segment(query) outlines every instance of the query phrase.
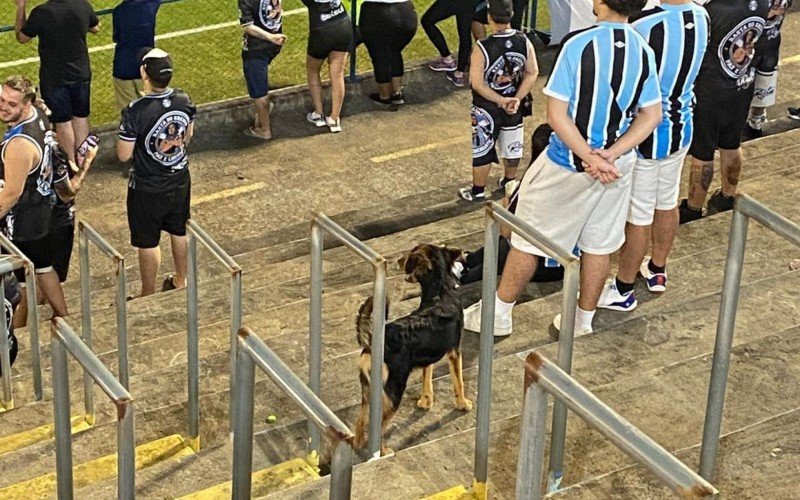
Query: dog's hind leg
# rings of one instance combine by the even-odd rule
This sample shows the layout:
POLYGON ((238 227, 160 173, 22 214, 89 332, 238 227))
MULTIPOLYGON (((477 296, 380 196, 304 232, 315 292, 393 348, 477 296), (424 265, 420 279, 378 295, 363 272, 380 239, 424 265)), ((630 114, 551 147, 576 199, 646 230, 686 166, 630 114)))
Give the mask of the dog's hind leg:
POLYGON ((354 446, 358 449, 362 448, 366 442, 366 433, 365 431, 369 415, 369 369, 371 362, 371 355, 368 353, 362 353, 359 360, 359 375, 361 386, 362 398, 359 416, 356 423, 355 432, 354 446))
POLYGON ((464 390, 462 363, 462 357, 460 349, 454 349, 448 352, 448 359, 451 377, 453 384, 456 406, 457 409, 465 411, 469 411, 473 408, 473 403, 465 397, 464 390))
POLYGON ((417 407, 428 411, 432 406, 434 400, 433 381, 433 365, 428 365, 423 368, 422 374, 423 382, 421 395, 417 403, 417 407))

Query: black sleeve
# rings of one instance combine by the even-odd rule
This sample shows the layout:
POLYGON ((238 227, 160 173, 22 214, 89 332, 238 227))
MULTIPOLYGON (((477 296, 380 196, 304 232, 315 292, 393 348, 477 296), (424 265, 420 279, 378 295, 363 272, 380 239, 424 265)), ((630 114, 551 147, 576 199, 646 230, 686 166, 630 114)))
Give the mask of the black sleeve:
POLYGON ((138 134, 135 111, 130 104, 122 111, 118 134, 120 140, 131 142, 136 141, 138 134))
POLYGON ((254 23, 254 15, 253 8, 249 0, 238 0, 239 16, 239 22, 241 26, 246 26, 250 25, 254 23))
POLYGON ((186 100, 187 98, 187 114, 188 114, 191 121, 195 121, 194 120, 196 113, 196 107, 192 100, 187 95, 186 100))
POLYGON ((38 8, 34 8, 31 12, 26 21, 21 31, 24 35, 30 38, 34 38, 38 36, 40 32, 41 28, 41 17, 38 8))
POLYGON ((91 5, 86 1, 86 12, 88 23, 88 28, 93 28, 99 25, 99 19, 96 13, 91 5))

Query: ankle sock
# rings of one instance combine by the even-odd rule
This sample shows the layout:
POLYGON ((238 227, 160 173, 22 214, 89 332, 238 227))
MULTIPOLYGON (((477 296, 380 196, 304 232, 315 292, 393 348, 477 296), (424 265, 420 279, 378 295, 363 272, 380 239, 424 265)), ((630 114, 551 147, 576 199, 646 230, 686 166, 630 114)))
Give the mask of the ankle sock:
POLYGON ((576 310, 575 330, 592 330, 592 321, 595 314, 595 310, 591 311, 584 311, 579 306, 576 310))
POLYGON ((479 186, 473 185, 471 189, 473 196, 479 195, 484 193, 485 189, 485 186, 479 186))
POLYGON ((648 268, 651 273, 658 274, 664 274, 665 272, 665 266, 656 266, 654 265, 652 260, 651 259, 648 263, 648 268))
POLYGON ((615 280, 616 287, 620 294, 624 295, 630 292, 634 289, 634 283, 628 283, 622 282, 617 276, 615 280))
POLYGON ((495 303, 495 317, 501 317, 505 316, 510 315, 513 308, 515 304, 515 301, 510 303, 502 301, 496 294, 495 303))

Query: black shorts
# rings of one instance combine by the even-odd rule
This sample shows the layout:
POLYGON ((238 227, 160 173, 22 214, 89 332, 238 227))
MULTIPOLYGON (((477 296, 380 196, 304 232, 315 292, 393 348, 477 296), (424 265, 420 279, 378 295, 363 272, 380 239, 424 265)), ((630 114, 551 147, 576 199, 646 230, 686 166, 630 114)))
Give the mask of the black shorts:
MULTIPOLYGON (((47 235, 41 239, 28 241, 12 241, 17 247, 33 264, 36 274, 43 274, 54 270, 53 259, 53 253, 50 246, 49 235, 47 235)), ((20 283, 25 283, 25 276, 24 269, 17 269, 14 273, 20 283)))
POLYGON ((131 234, 131 246, 138 248, 153 248, 158 247, 162 230, 172 235, 181 236, 186 235, 186 223, 190 217, 190 184, 188 180, 185 185, 165 193, 150 193, 129 188, 127 199, 127 213, 129 226, 131 234))
POLYGON ((269 91, 269 87, 268 66, 274 58, 280 51, 280 47, 276 46, 276 50, 254 51, 242 51, 243 71, 248 91, 248 95, 253 99, 259 99, 267 96, 269 91))
POLYGON ((73 247, 75 227, 73 223, 69 225, 63 224, 61 225, 52 226, 48 235, 49 244, 51 251, 51 257, 52 265, 58 276, 61 283, 66 281, 68 274, 73 247))
POLYGON ((474 103, 471 110, 472 130, 473 168, 499 162, 499 158, 514 160, 519 160, 523 154, 524 129, 523 124, 523 113, 519 112, 511 116, 496 105, 486 105, 480 106, 474 103))
POLYGON ((751 65, 758 73, 769 74, 777 71, 779 60, 780 44, 773 46, 764 46, 755 52, 751 65))
POLYGON ((352 49, 354 41, 352 26, 348 17, 347 19, 328 26, 324 26, 320 29, 312 30, 309 33, 307 49, 307 55, 315 59, 322 60, 326 59, 331 52, 348 52, 352 49))
POLYGON ((738 90, 728 90, 720 92, 696 91, 696 105, 694 110, 693 131, 693 138, 689 153, 695 159, 705 162, 712 162, 716 149, 737 150, 741 144, 741 138, 747 118, 754 91, 752 84, 748 89, 738 90))
POLYGON ((52 87, 42 85, 41 90, 41 94, 44 101, 51 111, 50 121, 53 123, 64 123, 70 121, 73 117, 81 118, 85 118, 89 116, 90 112, 90 95, 91 85, 90 81, 52 87))

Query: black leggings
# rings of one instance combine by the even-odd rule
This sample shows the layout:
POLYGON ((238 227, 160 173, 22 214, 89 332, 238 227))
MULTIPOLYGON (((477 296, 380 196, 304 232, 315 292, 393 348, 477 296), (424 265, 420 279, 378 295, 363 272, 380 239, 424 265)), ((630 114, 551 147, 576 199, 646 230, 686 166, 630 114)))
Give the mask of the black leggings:
POLYGON ((451 54, 444 36, 436 24, 455 15, 459 41, 457 71, 464 72, 468 64, 471 50, 471 25, 475 7, 475 0, 436 0, 421 17, 421 23, 427 35, 442 57, 446 57, 451 54))
POLYGON ((413 38, 417 28, 417 16, 413 4, 409 1, 398 3, 381 3, 368 1, 363 3, 360 12, 359 26, 363 40, 372 60, 376 82, 380 84, 390 83, 393 78, 404 76, 404 69, 402 51, 410 42, 413 38))
MULTIPOLYGON (((461 275, 460 282, 463 285, 482 280, 482 270, 484 254, 484 248, 482 247, 476 251, 467 253, 465 268, 461 275)), ((563 267, 545 267, 543 264, 543 259, 539 257, 539 264, 530 282, 550 282, 563 280, 564 272, 563 267)), ((507 239, 501 236, 499 240, 498 253, 498 275, 502 275, 503 270, 511 247, 507 239)))

